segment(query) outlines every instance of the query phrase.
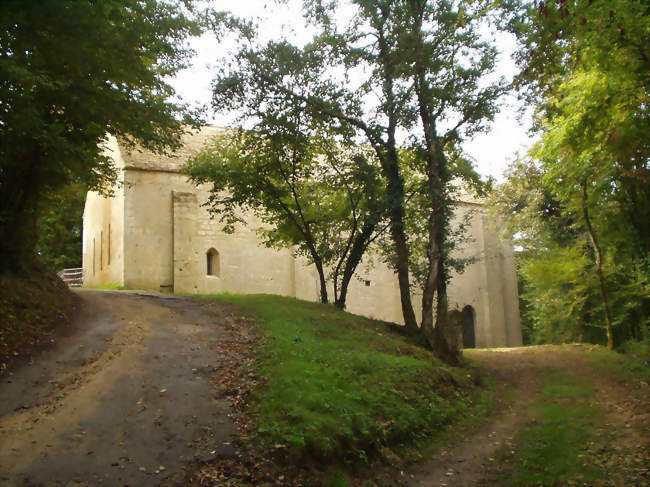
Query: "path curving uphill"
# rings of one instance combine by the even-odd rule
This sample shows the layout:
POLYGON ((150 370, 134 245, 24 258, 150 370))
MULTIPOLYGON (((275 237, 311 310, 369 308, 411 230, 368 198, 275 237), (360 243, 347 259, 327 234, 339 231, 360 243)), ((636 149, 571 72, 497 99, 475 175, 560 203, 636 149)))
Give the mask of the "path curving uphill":
POLYGON ((11 486, 105 485, 136 486, 183 485, 187 473, 196 462, 234 454, 229 441, 235 429, 228 400, 218 393, 209 379, 225 365, 217 350, 227 340, 230 315, 227 307, 204 304, 188 298, 142 293, 79 290, 80 310, 66 335, 31 359, 0 376, 0 484, 11 486))

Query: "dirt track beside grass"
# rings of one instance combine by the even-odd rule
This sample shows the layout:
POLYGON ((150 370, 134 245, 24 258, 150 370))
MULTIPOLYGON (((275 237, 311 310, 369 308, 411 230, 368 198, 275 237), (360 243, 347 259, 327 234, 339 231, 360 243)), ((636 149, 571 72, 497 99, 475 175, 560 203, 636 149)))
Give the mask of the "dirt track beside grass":
POLYGON ((534 407, 544 384, 544 371, 554 369, 576 375, 592 386, 595 392, 594 402, 604 413, 602 420, 602 432, 614 437, 608 462, 619 468, 610 470, 612 477, 603 480, 602 486, 644 485, 648 472, 626 472, 626 457, 637 455, 647 458, 650 445, 650 409, 647 399, 648 385, 624 383, 615 373, 608 373, 588 362, 578 351, 589 353, 590 347, 565 345, 466 351, 467 356, 481 364, 495 380, 497 404, 494 413, 485 423, 456 444, 439 452, 430 460, 408 471, 406 485, 425 487, 461 487, 498 485, 504 468, 500 462, 512 449, 516 449, 516 433, 539 420, 534 407), (630 390, 632 386, 643 390, 630 390))
POLYGON ((228 400, 219 396, 209 378, 224 365, 216 351, 219 342, 226 339, 229 316, 227 306, 209 306, 190 299, 158 295, 80 290, 80 310, 67 334, 23 364, 17 364, 0 377, 0 484, 12 486, 89 485, 134 486, 182 485, 192 465, 234 454, 230 442, 234 427, 228 400))

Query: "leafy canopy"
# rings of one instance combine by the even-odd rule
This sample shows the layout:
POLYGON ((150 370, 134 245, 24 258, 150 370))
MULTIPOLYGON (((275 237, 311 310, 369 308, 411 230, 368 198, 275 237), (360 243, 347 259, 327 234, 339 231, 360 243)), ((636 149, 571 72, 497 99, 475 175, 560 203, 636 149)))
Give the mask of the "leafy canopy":
POLYGON ((183 105, 170 101, 175 92, 166 80, 184 66, 190 54, 183 40, 199 31, 199 25, 190 18, 190 3, 167 2, 152 0, 65 0, 4 0, 0 6, 0 225, 2 236, 0 270, 17 255, 31 251, 38 202, 41 196, 72 182, 85 184, 91 189, 107 191, 116 177, 110 158, 102 153, 101 144, 108 134, 120 137, 129 146, 138 145, 157 152, 177 147, 184 123, 192 123, 195 118, 183 105))
POLYGON ((531 303, 530 314, 541 336, 554 340, 584 336, 585 327, 605 327, 608 331, 608 344, 613 345, 614 336, 641 338, 647 331, 650 302, 650 268, 648 257, 650 246, 650 145, 647 138, 650 128, 649 96, 650 90, 650 7, 644 1, 580 0, 557 0, 532 5, 514 19, 513 25, 523 45, 518 57, 522 70, 517 81, 528 99, 537 101, 537 127, 542 137, 531 153, 532 161, 516 167, 500 195, 516 232, 525 237, 522 272, 528 287, 522 295, 531 303), (533 187, 529 194, 522 190, 533 187))

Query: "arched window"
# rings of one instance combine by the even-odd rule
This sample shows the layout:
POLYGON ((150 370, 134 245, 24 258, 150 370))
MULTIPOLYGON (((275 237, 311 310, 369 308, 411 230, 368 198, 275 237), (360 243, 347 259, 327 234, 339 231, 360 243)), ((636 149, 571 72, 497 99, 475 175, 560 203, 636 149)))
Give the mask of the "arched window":
POLYGON ((212 248, 207 251, 206 257, 207 265, 207 270, 206 275, 210 276, 220 277, 220 254, 216 249, 212 248))

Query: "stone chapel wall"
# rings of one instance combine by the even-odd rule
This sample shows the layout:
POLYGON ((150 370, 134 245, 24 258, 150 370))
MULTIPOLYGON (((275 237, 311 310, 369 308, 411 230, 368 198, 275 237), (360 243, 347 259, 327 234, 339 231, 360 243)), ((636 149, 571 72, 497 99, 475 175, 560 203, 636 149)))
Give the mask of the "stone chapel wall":
MULTIPOLYGON (((222 292, 279 294, 314 301, 319 299, 318 277, 314 266, 309 266, 304 258, 294 258, 290 249, 274 250, 262 245, 255 231, 262 223, 252 215, 246 215, 248 226, 238 225, 234 234, 225 234, 218 218, 212 219, 203 204, 209 197, 207 188, 193 186, 179 170, 182 162, 220 129, 210 128, 203 133, 191 135, 180 156, 176 159, 139 152, 122 154, 113 138, 108 147, 118 167, 123 168, 123 184, 116 188, 114 198, 104 198, 95 193, 89 193, 84 214, 84 253, 85 285, 119 284, 132 289, 146 289, 155 291, 205 294, 222 292)), ((473 317, 475 341, 477 347, 512 346, 521 345, 521 334, 514 255, 511 244, 500 241, 494 227, 490 225, 479 203, 470 198, 458 205, 454 226, 468 218, 469 237, 456 251, 458 256, 476 259, 461 274, 453 275, 448 288, 450 310, 473 317)), ((403 323, 397 276, 379 258, 367 255, 350 283, 347 303, 349 312, 398 323, 403 323)), ((417 319, 421 319, 421 295, 415 292, 412 297, 417 319)), ((334 300, 333 289, 329 287, 330 300, 334 300)))
POLYGON ((84 270, 84 286, 102 286, 110 284, 123 284, 123 252, 124 192, 124 187, 122 183, 124 162, 115 138, 111 137, 104 146, 104 152, 111 156, 118 171, 118 183, 113 189, 114 193, 112 198, 106 198, 95 192, 88 192, 84 209, 83 220, 82 249, 82 266, 84 270))

